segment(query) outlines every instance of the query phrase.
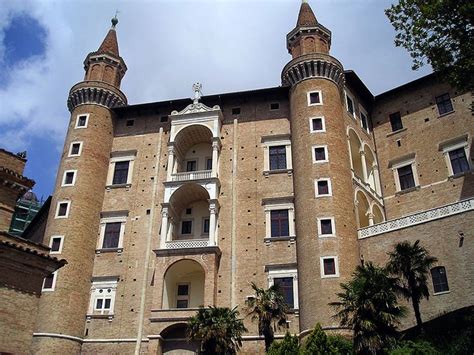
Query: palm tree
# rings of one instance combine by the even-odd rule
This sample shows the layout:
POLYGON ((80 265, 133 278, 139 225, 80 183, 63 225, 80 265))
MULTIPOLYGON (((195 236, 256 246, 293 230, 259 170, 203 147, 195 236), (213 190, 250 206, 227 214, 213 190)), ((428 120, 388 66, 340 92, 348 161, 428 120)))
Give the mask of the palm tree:
POLYGON ((196 315, 191 318, 188 322, 188 338, 191 340, 196 340, 200 341, 203 354, 236 354, 237 350, 242 346, 242 334, 247 331, 243 323, 243 319, 238 319, 239 313, 235 307, 233 309, 209 306, 209 308, 200 307, 196 315))
POLYGON ((386 270, 369 262, 357 267, 350 281, 341 285, 343 292, 336 294, 341 301, 329 303, 338 311, 334 317, 340 320, 341 326, 353 328, 354 334, 354 351, 359 354, 375 354, 394 339, 397 333, 396 328, 400 318, 404 316, 406 310, 397 304, 397 299, 394 291, 395 280, 389 277, 386 270))
POLYGON ((264 336, 265 342, 265 349, 268 351, 274 339, 274 331, 282 326, 286 324, 287 318, 288 306, 285 301, 284 297, 280 291, 278 286, 274 285, 266 289, 259 288, 256 284, 252 282, 251 285, 255 293, 255 297, 247 300, 248 314, 252 316, 252 320, 258 320, 258 326, 259 334, 264 336))
POLYGON ((417 324, 417 329, 419 333, 422 329, 422 322, 419 305, 423 298, 429 299, 429 293, 427 285, 427 276, 433 264, 437 262, 436 258, 429 255, 428 251, 423 247, 419 245, 419 239, 413 245, 406 241, 396 244, 393 252, 388 253, 390 259, 387 264, 388 271, 392 274, 398 276, 397 289, 395 291, 407 300, 411 300, 413 307, 417 324))

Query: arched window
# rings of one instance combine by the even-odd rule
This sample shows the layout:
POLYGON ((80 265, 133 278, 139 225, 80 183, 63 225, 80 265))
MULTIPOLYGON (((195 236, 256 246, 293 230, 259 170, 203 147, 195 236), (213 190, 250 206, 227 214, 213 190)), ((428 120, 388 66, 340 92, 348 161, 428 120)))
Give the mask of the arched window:
POLYGON ((435 294, 449 291, 449 289, 446 272, 445 267, 441 266, 436 267, 431 269, 431 273, 433 284, 434 292, 435 294))

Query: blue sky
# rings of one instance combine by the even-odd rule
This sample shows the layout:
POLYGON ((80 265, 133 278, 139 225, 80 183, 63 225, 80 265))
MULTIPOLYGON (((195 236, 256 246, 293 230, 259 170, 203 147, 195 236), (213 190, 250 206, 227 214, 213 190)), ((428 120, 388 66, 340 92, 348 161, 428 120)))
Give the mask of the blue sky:
MULTIPOLYGON (((197 81, 203 83, 203 94, 246 90, 280 85, 281 68, 290 60, 285 43, 285 36, 294 27, 300 4, 300 0, 243 0, 91 1, 30 1, 3 0, 0 11, 0 147, 16 152, 28 150, 28 161, 25 175, 36 181, 35 192, 46 197, 52 193, 69 117, 66 102, 69 88, 83 78, 83 61, 88 53, 97 49, 110 26, 110 19, 119 8, 119 23, 117 27, 120 51, 129 69, 122 83, 122 90, 132 104, 191 96, 191 84, 197 81)), ((393 2, 388 0, 308 0, 320 23, 330 29, 333 35, 331 54, 340 60, 346 69, 355 70, 371 91, 377 94, 430 73, 430 67, 414 73, 411 69, 411 59, 403 48, 396 48, 393 43, 395 34, 383 11, 393 2)))

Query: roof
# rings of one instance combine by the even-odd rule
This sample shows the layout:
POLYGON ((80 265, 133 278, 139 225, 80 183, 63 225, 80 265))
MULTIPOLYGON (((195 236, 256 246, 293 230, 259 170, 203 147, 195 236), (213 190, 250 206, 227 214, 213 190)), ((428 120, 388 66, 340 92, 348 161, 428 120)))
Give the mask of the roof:
POLYGON ((318 23, 314 14, 309 4, 305 1, 303 1, 301 5, 297 21, 296 27, 309 27, 316 26, 318 23))
POLYGON ((20 184, 24 187, 26 188, 30 188, 34 186, 35 182, 36 181, 27 178, 20 174, 19 174, 12 170, 2 166, 0 166, 0 178, 3 174, 4 177, 7 176, 11 179, 11 182, 20 184))
POLYGON ((108 32, 102 43, 96 53, 107 53, 117 57, 119 57, 119 51, 117 38, 116 34, 115 27, 112 27, 108 32))
POLYGON ((26 162, 26 158, 25 158, 18 153, 18 154, 13 153, 2 148, 0 148, 0 152, 2 152, 15 158, 19 160, 24 161, 26 162))
POLYGON ((354 88, 356 93, 361 96, 364 101, 368 104, 372 104, 374 100, 374 96, 355 72, 356 71, 350 70, 345 70, 344 73, 345 78, 347 85, 348 83, 351 88, 354 88))
POLYGON ((411 89, 421 85, 428 81, 434 80, 438 79, 438 72, 434 72, 417 79, 402 85, 394 88, 375 96, 375 100, 377 101, 385 98, 390 96, 394 94, 397 94, 408 89, 411 89))

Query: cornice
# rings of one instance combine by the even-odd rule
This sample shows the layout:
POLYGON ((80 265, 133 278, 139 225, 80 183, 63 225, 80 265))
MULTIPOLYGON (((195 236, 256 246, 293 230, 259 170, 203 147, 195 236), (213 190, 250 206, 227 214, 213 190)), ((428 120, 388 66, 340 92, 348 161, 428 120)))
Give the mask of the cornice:
POLYGON ((77 106, 84 104, 95 104, 106 107, 110 109, 127 105, 127 100, 124 94, 120 90, 113 86, 104 82, 96 81, 83 81, 73 86, 70 91, 67 102, 68 109, 72 112, 77 106))

